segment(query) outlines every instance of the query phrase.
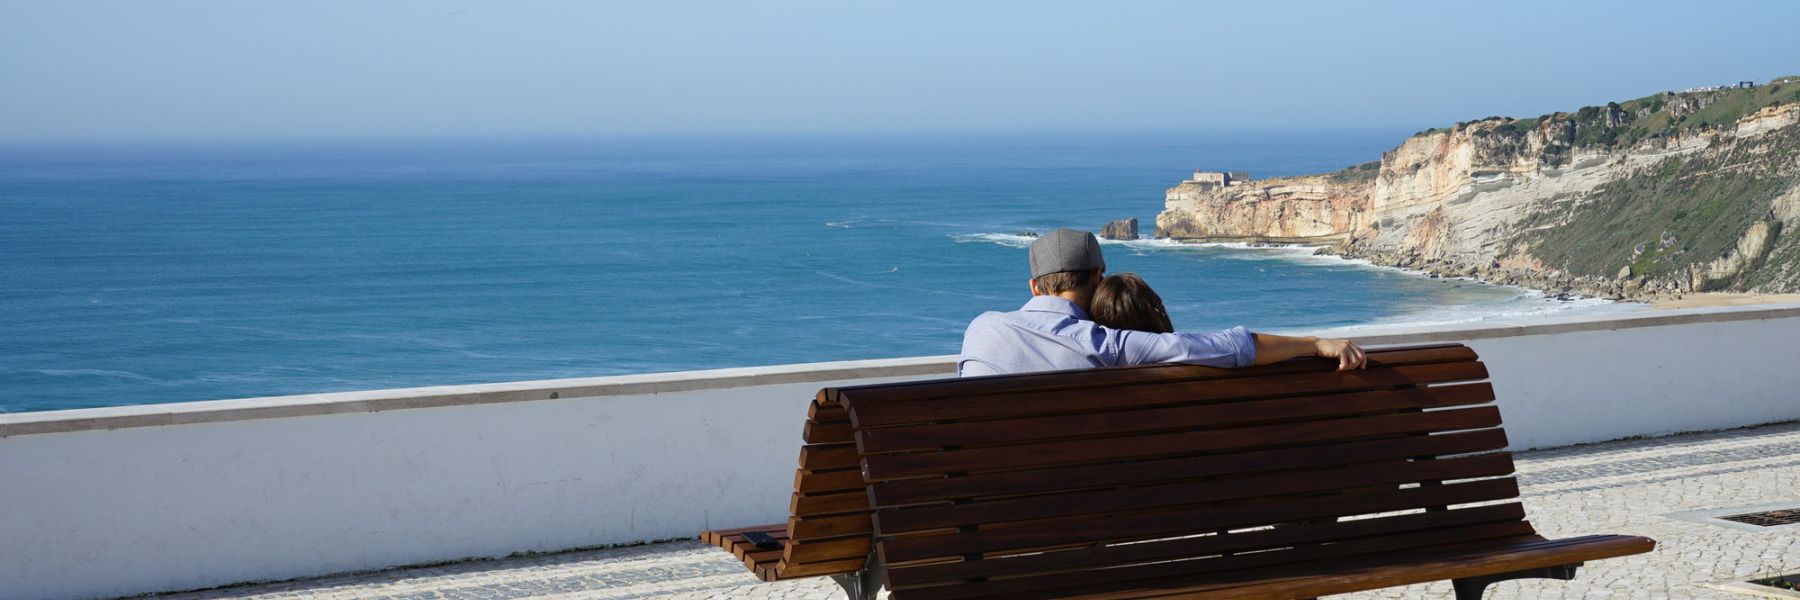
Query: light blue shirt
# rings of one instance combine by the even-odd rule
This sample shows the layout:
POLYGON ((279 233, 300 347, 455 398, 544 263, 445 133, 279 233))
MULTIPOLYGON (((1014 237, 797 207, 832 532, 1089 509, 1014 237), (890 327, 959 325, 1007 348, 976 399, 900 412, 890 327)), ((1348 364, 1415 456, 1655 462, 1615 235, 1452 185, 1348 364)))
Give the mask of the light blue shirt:
POLYGON ((971 376, 1174 362, 1221 367, 1241 367, 1253 365, 1255 355, 1254 337, 1242 326, 1215 333, 1160 333, 1112 329, 1096 324, 1082 308, 1058 296, 1035 296, 1016 312, 987 312, 974 319, 966 330, 958 365, 960 376, 971 376))

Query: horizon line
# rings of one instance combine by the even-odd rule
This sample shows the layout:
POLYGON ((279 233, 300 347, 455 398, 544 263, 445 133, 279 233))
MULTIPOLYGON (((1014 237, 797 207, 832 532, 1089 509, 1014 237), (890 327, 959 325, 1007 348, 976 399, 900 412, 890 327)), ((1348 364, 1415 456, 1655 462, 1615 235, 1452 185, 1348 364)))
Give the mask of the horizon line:
POLYGON ((486 142, 597 141, 639 141, 701 139, 821 139, 844 138, 970 137, 1099 136, 1122 135, 1149 136, 1293 134, 1401 133, 1409 135, 1426 129, 1410 124, 1363 124, 1339 126, 1306 125, 1156 128, 1023 128, 941 129, 749 130, 694 130, 560 133, 538 132, 500 133, 482 132, 434 134, 400 133, 355 134, 333 133, 298 135, 269 134, 168 136, 154 135, 26 137, 0 138, 0 146, 86 145, 101 144, 278 143, 486 142))

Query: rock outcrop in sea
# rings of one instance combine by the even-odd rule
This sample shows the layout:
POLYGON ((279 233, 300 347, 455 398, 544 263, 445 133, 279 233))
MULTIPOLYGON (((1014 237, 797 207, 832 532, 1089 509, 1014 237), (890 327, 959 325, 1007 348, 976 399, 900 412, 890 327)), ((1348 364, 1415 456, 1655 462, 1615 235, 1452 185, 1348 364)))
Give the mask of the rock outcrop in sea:
POLYGON ((1660 299, 1696 291, 1800 292, 1800 78, 1783 78, 1762 86, 1721 88, 1671 93, 1528 119, 1492 117, 1418 133, 1375 161, 1330 174, 1251 180, 1202 173, 1167 190, 1164 211, 1158 215, 1156 237, 1186 240, 1318 244, 1328 253, 1447 276, 1464 276, 1567 294, 1623 299, 1660 299))
POLYGON ((1135 240, 1139 238, 1138 223, 1138 218, 1132 217, 1131 218, 1116 220, 1108 223, 1102 228, 1100 237, 1112 240, 1135 240))

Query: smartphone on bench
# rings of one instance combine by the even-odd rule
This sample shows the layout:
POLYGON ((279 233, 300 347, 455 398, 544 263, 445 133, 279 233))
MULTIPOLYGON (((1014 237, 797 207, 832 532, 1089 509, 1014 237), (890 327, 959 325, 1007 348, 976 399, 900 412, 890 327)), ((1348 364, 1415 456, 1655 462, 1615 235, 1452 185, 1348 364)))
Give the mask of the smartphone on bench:
POLYGON ((765 533, 752 531, 743 533, 745 540, 758 548, 765 549, 778 549, 783 547, 782 542, 765 533))

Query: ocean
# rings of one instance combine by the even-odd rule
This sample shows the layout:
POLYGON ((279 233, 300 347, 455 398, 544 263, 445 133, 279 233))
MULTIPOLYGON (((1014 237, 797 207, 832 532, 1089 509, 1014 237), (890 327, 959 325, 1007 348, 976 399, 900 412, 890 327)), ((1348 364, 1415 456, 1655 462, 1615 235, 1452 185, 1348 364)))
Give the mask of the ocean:
MULTIPOLYGON (((1373 159, 1405 138, 1404 131, 730 136, 595 139, 12 144, 0 151, 0 411, 28 411, 412 386, 458 384, 956 353, 965 323, 983 311, 1014 309, 1028 298, 1024 232, 1066 226, 1096 231, 1109 220, 1136 216, 1148 237, 1166 190, 1197 167, 1250 172, 1254 178, 1328 171, 1373 159)), ((1624 308, 1598 301, 1560 302, 1526 290, 1421 276, 1291 249, 1140 241, 1106 243, 1109 270, 1139 272, 1166 300, 1177 328, 1199 330, 1240 325, 1267 331, 1310 331, 1407 323, 1454 323, 1624 308)))

